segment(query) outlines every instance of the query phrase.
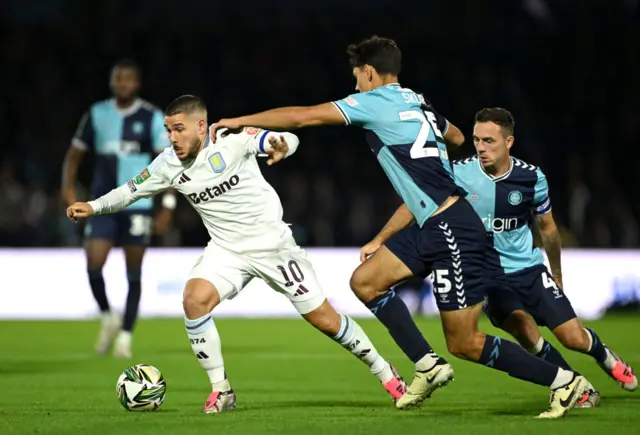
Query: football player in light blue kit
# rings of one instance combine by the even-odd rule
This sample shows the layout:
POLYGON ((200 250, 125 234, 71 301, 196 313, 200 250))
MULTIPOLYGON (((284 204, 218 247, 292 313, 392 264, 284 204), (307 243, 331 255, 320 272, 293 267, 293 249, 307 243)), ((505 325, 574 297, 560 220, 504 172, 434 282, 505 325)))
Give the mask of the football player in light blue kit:
MULTIPOLYGON (((135 177, 136 183, 143 183, 148 175, 148 171, 135 176, 152 161, 156 154, 169 145, 164 126, 163 112, 137 96, 140 85, 140 69, 132 60, 121 60, 112 67, 110 82, 113 98, 94 103, 82 118, 65 159, 61 192, 67 207, 77 201, 75 188, 78 168, 85 153, 90 150, 96 159, 91 189, 91 199, 96 198, 135 177)), ((92 292, 102 314, 102 328, 96 344, 96 351, 100 354, 106 354, 115 339, 114 357, 131 358, 131 334, 137 317, 141 291, 141 268, 144 253, 152 234, 152 199, 142 199, 125 211, 117 214, 91 217, 85 228, 85 249, 87 257, 87 271, 92 292), (123 319, 111 310, 106 293, 102 270, 110 250, 115 245, 122 246, 125 254, 129 290, 123 319)), ((164 232, 176 203, 175 195, 169 191, 163 199, 163 208, 156 220, 156 233, 164 232)))
POLYGON ((233 132, 247 126, 284 130, 323 125, 355 125, 365 130, 367 142, 397 192, 405 202, 374 241, 367 245, 364 254, 370 257, 357 268, 351 279, 351 288, 387 328, 398 345, 416 365, 416 373, 411 385, 395 406, 405 409, 422 401, 454 377, 451 366, 435 354, 415 325, 406 307, 389 288, 412 276, 424 276, 433 273, 438 305, 449 350, 455 355, 508 373, 516 378, 551 387, 553 392, 549 410, 541 414, 541 418, 557 418, 566 414, 582 394, 588 383, 584 377, 533 356, 514 343, 481 333, 477 328, 484 298, 487 242, 483 225, 468 202, 463 199, 465 192, 455 184, 446 149, 447 144, 460 145, 464 139, 459 130, 438 113, 422 96, 398 83, 402 54, 394 41, 374 36, 348 48, 358 93, 341 100, 310 107, 287 107, 233 119, 224 119, 213 125, 211 136, 215 138, 217 130, 227 127, 233 132))
MULTIPOLYGON (((626 390, 634 391, 638 384, 632 369, 605 345, 594 331, 582 326, 562 289, 561 246, 560 236, 553 218, 548 185, 545 175, 539 168, 510 156, 510 150, 514 142, 514 120, 510 112, 501 108, 486 108, 476 113, 473 140, 478 155, 454 163, 455 182, 469 192, 467 198, 484 224, 492 246, 490 258, 494 285, 488 290, 485 311, 494 325, 509 332, 530 352, 559 366, 571 370, 569 365, 552 345, 543 339, 530 316, 541 326, 548 327, 565 347, 592 356, 604 371, 626 390), (538 229, 551 267, 551 272, 546 268, 541 250, 534 246, 531 227, 535 223, 538 229)), ((597 406, 600 396, 591 385, 576 405, 583 408, 597 406)))

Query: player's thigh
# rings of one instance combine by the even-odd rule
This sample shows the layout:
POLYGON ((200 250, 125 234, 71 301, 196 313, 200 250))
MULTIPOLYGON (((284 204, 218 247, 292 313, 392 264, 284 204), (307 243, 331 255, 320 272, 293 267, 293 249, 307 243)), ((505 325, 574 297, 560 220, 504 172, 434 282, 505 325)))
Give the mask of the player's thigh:
POLYGON ((116 233, 117 223, 114 215, 99 215, 89 218, 84 229, 84 247, 87 258, 87 269, 99 269, 103 267, 107 259, 109 252, 116 242, 116 233))
MULTIPOLYGON (((188 282, 195 281, 193 282, 207 281, 216 291, 218 303, 228 299, 233 299, 245 286, 252 278, 248 271, 249 266, 241 256, 213 245, 209 245, 205 249, 202 255, 197 259, 188 276, 188 282)), ((185 307, 194 304, 198 304, 201 300, 198 298, 192 298, 193 294, 185 290, 183 297, 185 307)))
POLYGON ((526 294, 523 296, 525 309, 529 312, 540 326, 545 326, 551 330, 555 329, 559 326, 577 317, 569 300, 564 292, 555 282, 545 266, 539 266, 526 271, 530 275, 529 282, 529 288, 526 294))
POLYGON ((389 288, 415 275, 425 277, 427 270, 418 252, 417 243, 419 228, 416 224, 397 233, 374 254, 358 266, 351 276, 350 285, 352 290, 360 300, 366 303, 374 299, 378 296, 387 293, 389 288))
POLYGON ((440 312, 461 310, 482 303, 489 284, 486 273, 487 236, 483 225, 467 201, 460 199, 445 211, 427 220, 423 226, 420 242, 422 256, 430 267, 435 297, 440 312))
MULTIPOLYGON (((117 232, 116 236, 120 246, 137 246, 136 252, 140 253, 141 248, 147 247, 150 243, 153 229, 153 220, 151 211, 146 209, 140 210, 133 209, 120 212, 115 214, 117 221, 117 232)), ((141 265, 142 256, 139 259, 141 265)))
POLYGON ((305 315, 312 312, 322 305, 326 298, 311 262, 308 258, 305 251, 294 244, 291 248, 283 249, 275 253, 264 255, 256 255, 246 256, 251 266, 251 272, 256 276, 262 279, 274 290, 286 296, 301 315, 305 315))
POLYGON ((504 330, 514 337, 522 347, 528 350, 534 348, 541 336, 535 321, 526 311, 519 309, 511 312, 502 323, 502 329, 504 330))

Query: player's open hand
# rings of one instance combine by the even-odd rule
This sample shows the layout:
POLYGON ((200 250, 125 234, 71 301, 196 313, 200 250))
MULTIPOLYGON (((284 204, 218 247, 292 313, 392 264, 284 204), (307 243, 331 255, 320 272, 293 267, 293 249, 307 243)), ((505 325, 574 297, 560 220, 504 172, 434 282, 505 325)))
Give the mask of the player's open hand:
POLYGON ((76 202, 67 208, 66 212, 68 218, 74 222, 78 222, 78 220, 87 218, 93 215, 93 208, 88 203, 84 202, 76 202))
POLYGON ((363 262, 370 256, 379 250, 383 243, 377 238, 371 241, 365 245, 360 249, 360 261, 363 262))
POLYGON ((266 164, 271 165, 278 162, 286 157, 289 150, 289 146, 286 141, 283 135, 278 136, 280 137, 272 136, 268 139, 269 145, 265 150, 269 157, 266 164))
POLYGON ((240 133, 245 126, 240 123, 238 118, 231 118, 229 119, 222 119, 215 123, 210 126, 209 131, 209 136, 212 142, 216 143, 218 136, 219 130, 223 129, 227 129, 226 131, 222 132, 221 136, 224 137, 230 134, 240 133))

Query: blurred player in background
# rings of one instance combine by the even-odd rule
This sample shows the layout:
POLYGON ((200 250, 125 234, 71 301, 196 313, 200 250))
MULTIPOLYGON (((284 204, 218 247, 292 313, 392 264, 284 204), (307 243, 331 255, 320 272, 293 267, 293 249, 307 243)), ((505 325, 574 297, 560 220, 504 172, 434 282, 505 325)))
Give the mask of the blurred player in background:
POLYGON ((194 353, 210 378, 212 389, 203 409, 204 413, 218 413, 235 408, 236 398, 225 373, 219 334, 210 313, 222 301, 233 298, 254 278, 261 278, 274 290, 285 295, 308 322, 340 344, 367 365, 395 401, 406 392, 406 384, 391 365, 380 356, 360 326, 352 319, 336 312, 324 296, 311 263, 293 238, 290 227, 282 221, 283 209, 278 195, 263 177, 255 157, 259 153, 272 154, 267 163, 291 155, 298 147, 298 137, 289 133, 275 134, 255 128, 247 128, 241 133, 228 136, 214 144, 209 140, 206 107, 198 97, 187 95, 174 100, 166 109, 165 123, 173 147, 167 149, 138 177, 89 203, 76 203, 68 208, 67 215, 72 219, 117 212, 173 186, 189 200, 202 219, 212 239, 191 271, 183 293, 186 329, 194 353))
POLYGON ((399 282, 415 275, 424 277, 433 271, 435 292, 449 351, 456 356, 505 372, 514 377, 552 388, 550 409, 540 414, 540 418, 559 418, 573 408, 587 386, 587 379, 574 372, 563 369, 528 353, 517 344, 479 332, 478 324, 486 289, 484 280, 487 243, 483 225, 468 202, 463 199, 465 192, 455 184, 445 145, 460 146, 464 140, 462 133, 437 112, 422 96, 400 85, 397 80, 401 69, 401 52, 394 41, 374 36, 348 48, 358 93, 338 101, 307 107, 286 107, 238 118, 222 120, 212 126, 212 131, 227 128, 235 131, 246 126, 286 130, 321 125, 354 125, 365 129, 368 143, 397 192, 405 202, 373 242, 365 247, 366 255, 372 255, 356 269, 351 280, 352 289, 386 327, 398 345, 416 365, 416 373, 408 391, 396 404, 401 410, 417 404, 453 378, 453 368, 436 354, 419 332, 405 305, 390 288, 399 282))
MULTIPOLYGON (((541 326, 547 327, 566 348, 589 355, 594 358, 600 367, 626 390, 631 391, 637 389, 637 379, 633 370, 603 343, 595 331, 582 326, 563 290, 561 259, 561 240, 553 217, 548 185, 545 175, 539 168, 510 156, 510 150, 514 142, 514 119, 510 112, 501 108, 487 108, 476 113, 473 138, 477 156, 454 163, 455 182, 469 192, 468 200, 485 225, 493 247, 491 251, 498 259, 490 264, 500 264, 493 274, 493 285, 488 289, 485 311, 493 324, 514 336, 525 349, 538 356, 568 370, 573 370, 557 350, 542 337, 531 317, 541 326), (550 264, 551 272, 546 268, 541 250, 534 247, 531 227, 534 219, 550 264)), ((597 406, 600 394, 590 385, 588 390, 576 405, 583 408, 597 406)))
MULTIPOLYGON (((141 80, 141 71, 137 64, 130 60, 122 60, 113 65, 109 82, 114 98, 94 103, 81 119, 64 162, 61 193, 67 206, 77 202, 76 185, 78 168, 85 153, 90 150, 96 158, 91 189, 91 197, 96 198, 132 178, 169 144, 163 124, 163 115, 160 110, 138 97, 141 80)), ((153 229, 152 199, 140 200, 128 210, 113 215, 92 217, 85 226, 85 247, 87 259, 87 269, 91 290, 102 314, 102 325, 95 349, 100 354, 106 354, 115 340, 113 355, 120 358, 131 358, 132 331, 137 317, 141 293, 141 269, 145 249, 149 244, 153 229), (129 286, 124 316, 112 311, 107 298, 102 270, 112 246, 122 246, 126 260, 127 279, 129 286)), ((175 195, 169 191, 163 199, 163 210, 157 215, 155 231, 160 234, 165 231, 176 203, 175 195)), ((146 175, 142 173, 137 181, 142 181, 146 175)))

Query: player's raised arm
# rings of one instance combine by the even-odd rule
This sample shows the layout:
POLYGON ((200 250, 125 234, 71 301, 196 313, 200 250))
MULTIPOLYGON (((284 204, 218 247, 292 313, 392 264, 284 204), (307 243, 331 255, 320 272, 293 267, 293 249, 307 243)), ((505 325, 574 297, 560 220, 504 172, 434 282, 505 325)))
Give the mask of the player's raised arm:
POLYGON ((220 129, 227 128, 229 133, 233 133, 238 132, 246 127, 257 127, 265 129, 281 130, 293 130, 301 128, 325 125, 345 125, 345 119, 337 109, 333 103, 326 103, 313 106, 294 106, 278 108, 255 114, 236 118, 222 119, 211 126, 211 138, 214 144, 218 137, 217 133, 220 129))

